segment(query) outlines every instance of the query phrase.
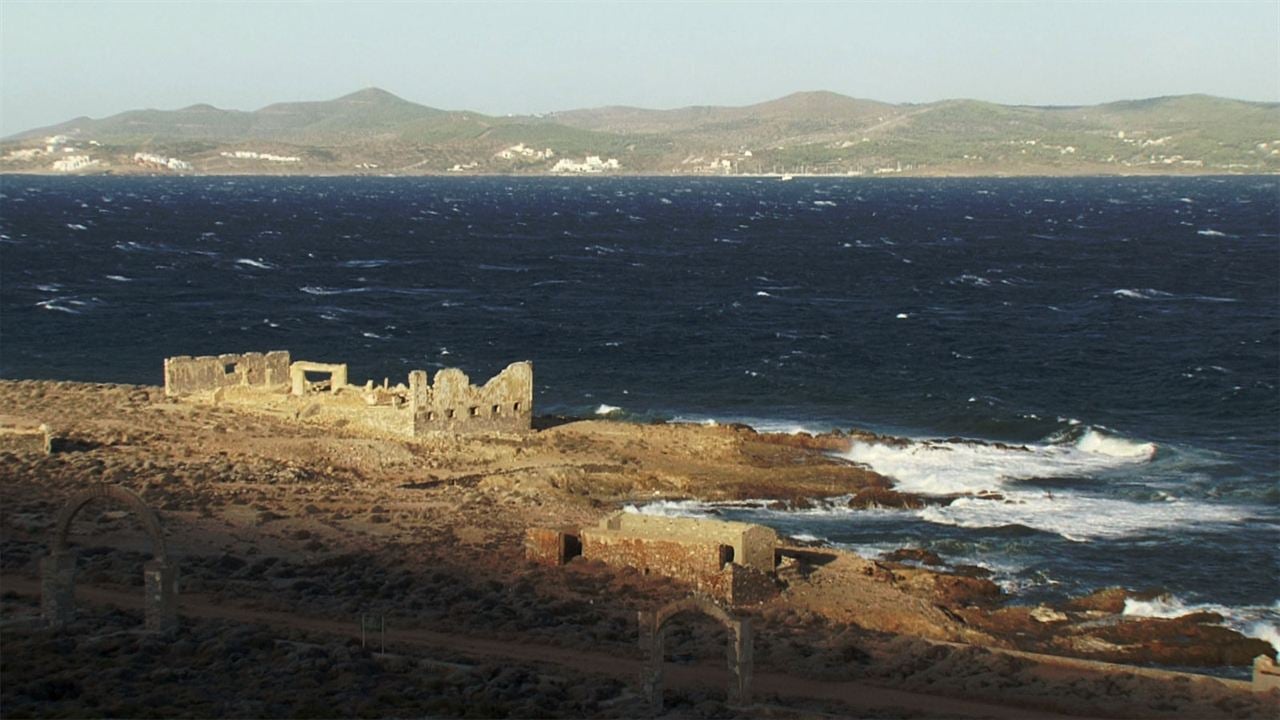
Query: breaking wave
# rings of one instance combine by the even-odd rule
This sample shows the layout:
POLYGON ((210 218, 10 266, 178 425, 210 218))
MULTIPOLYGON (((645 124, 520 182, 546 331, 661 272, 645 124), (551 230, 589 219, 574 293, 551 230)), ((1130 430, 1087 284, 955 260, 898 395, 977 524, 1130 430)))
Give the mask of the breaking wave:
POLYGON ((870 467, 877 472, 895 480, 899 490, 930 495, 947 495, 1002 490, 1007 482, 1035 478, 1055 478, 1084 476, 1124 466, 1148 462, 1158 450, 1154 444, 1110 435, 1094 428, 1087 428, 1081 434, 1063 433, 1061 442, 1020 445, 1011 445, 959 440, 921 440, 902 443, 856 442, 841 457, 870 467))
POLYGON ((1210 603, 1187 603, 1175 596, 1166 594, 1148 600, 1126 599, 1123 611, 1125 616, 1163 618, 1178 618, 1189 614, 1206 612, 1222 615, 1224 625, 1245 635, 1268 642, 1280 653, 1280 599, 1270 606, 1249 606, 1233 607, 1210 603))

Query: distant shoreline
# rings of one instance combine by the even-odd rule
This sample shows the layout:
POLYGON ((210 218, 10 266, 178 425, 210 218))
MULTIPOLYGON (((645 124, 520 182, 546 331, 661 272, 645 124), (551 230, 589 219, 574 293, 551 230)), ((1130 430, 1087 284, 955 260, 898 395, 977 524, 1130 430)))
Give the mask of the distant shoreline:
POLYGON ((1020 173, 1016 172, 966 174, 943 172, 909 172, 877 174, 817 173, 776 173, 716 175, 712 174, 635 173, 562 174, 540 173, 457 173, 449 172, 404 174, 350 173, 169 173, 123 172, 66 173, 14 170, 5 170, 0 176, 83 178, 119 177, 124 178, 388 178, 493 178, 516 179, 531 178, 567 180, 644 179, 756 180, 770 179, 782 182, 782 178, 805 179, 889 180, 902 179, 1012 179, 1093 178, 1193 178, 1228 177, 1280 177, 1280 171, 1236 172, 1134 172, 1126 173, 1064 172, 1057 173, 1037 172, 1020 173))

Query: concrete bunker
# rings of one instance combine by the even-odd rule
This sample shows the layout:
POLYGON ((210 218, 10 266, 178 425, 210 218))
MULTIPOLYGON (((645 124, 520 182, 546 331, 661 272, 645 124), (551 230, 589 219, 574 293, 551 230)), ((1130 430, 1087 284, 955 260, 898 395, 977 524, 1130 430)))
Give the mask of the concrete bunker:
POLYGON ((596 527, 582 529, 582 556, 612 565, 633 567, 647 574, 652 572, 684 581, 698 591, 735 604, 763 600, 777 591, 773 580, 777 534, 770 528, 754 524, 699 518, 654 516, 623 512, 607 517, 596 527))
POLYGON ((62 627, 75 615, 74 598, 76 555, 68 546, 68 537, 72 521, 81 510, 93 500, 107 499, 123 505, 138 516, 151 541, 153 559, 144 565, 144 609, 146 630, 152 632, 167 632, 177 627, 177 565, 169 560, 158 516, 132 491, 120 485, 100 484, 77 493, 61 508, 56 521, 53 541, 49 554, 41 560, 41 594, 42 616, 51 627, 62 627))
POLYGON ((665 660, 667 630, 673 620, 680 615, 702 613, 721 623, 728 632, 726 655, 730 677, 727 699, 729 705, 748 705, 751 701, 751 687, 753 672, 753 638, 750 618, 734 616, 706 597, 693 596, 667 605, 655 611, 643 611, 639 612, 640 646, 645 659, 641 680, 641 692, 656 713, 661 712, 663 705, 663 668, 665 660))

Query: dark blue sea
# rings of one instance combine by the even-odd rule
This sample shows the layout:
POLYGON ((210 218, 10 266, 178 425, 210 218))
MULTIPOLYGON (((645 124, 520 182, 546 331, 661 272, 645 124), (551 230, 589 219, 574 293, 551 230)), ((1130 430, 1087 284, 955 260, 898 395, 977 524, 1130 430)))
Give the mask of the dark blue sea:
MULTIPOLYGON (((1021 601, 1035 602, 1112 585, 1164 591, 1155 601, 1130 603, 1129 613, 1167 615, 1204 607, 1220 611, 1232 626, 1280 645, 1280 181, 1275 178, 1019 179, 742 179, 52 178, 7 176, 0 180, 0 376, 160 384, 164 356, 283 349, 302 359, 349 362, 353 379, 404 378, 409 369, 459 366, 481 381, 515 359, 535 362, 537 412, 705 422, 745 421, 761 429, 793 431, 859 427, 913 438, 905 448, 858 444, 850 454, 913 491, 940 494, 997 490, 1007 501, 967 500, 921 510, 852 511, 837 501, 795 513, 726 506, 718 511, 873 554, 910 544, 935 550, 952 562, 984 565, 1021 601)), ((712 509, 693 502, 640 507, 644 512, 697 513, 712 509)))

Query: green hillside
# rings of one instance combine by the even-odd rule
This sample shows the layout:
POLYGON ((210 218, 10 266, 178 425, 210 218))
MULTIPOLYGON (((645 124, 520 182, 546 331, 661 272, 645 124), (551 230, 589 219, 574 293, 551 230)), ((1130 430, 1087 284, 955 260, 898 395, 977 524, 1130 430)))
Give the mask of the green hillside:
POLYGON ((775 100, 742 107, 699 106, 666 110, 612 107, 565 111, 542 116, 496 117, 465 111, 448 111, 413 103, 373 87, 329 101, 276 103, 250 112, 195 105, 177 110, 135 110, 100 119, 82 118, 12 136, 0 144, 0 172, 56 172, 53 162, 83 156, 88 163, 69 172, 312 173, 320 174, 543 173, 557 170, 556 162, 579 163, 568 170, 663 174, 821 173, 865 175, 902 174, 933 175, 1199 173, 1231 172, 1268 173, 1280 171, 1280 104, 1247 102, 1201 95, 1152 98, 1084 107, 1008 106, 966 99, 896 105, 820 91, 795 93, 775 100), (618 169, 582 165, 587 156, 617 159, 618 169))

